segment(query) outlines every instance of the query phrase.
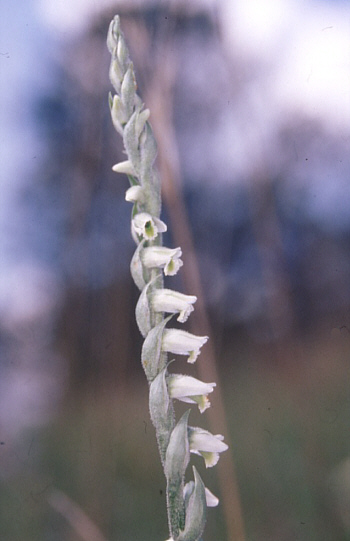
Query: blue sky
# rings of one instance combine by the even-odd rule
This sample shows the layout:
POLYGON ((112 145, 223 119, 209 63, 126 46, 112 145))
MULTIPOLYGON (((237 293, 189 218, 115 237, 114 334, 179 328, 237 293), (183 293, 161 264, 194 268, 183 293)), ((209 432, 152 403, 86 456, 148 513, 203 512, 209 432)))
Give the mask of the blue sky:
MULTIPOLYGON (((18 195, 20 190, 35 177, 36 158, 43 149, 43 140, 39 141, 32 122, 31 107, 36 95, 54 84, 50 70, 50 55, 54 55, 61 43, 82 31, 102 5, 112 5, 111 0, 33 0, 26 2, 14 0, 1 5, 0 30, 1 95, 0 152, 2 166, 0 200, 0 313, 12 314, 14 320, 31 316, 34 310, 46 310, 52 304, 48 292, 60 287, 51 268, 42 266, 23 246, 22 232, 28 228, 18 195), (42 286, 43 280, 51 284, 46 293, 42 286)), ((254 104, 250 119, 252 123, 248 147, 254 146, 257 154, 264 151, 255 136, 259 131, 265 142, 272 141, 275 122, 284 115, 292 115, 297 111, 319 118, 331 129, 349 141, 350 95, 350 3, 303 0, 244 0, 238 1, 222 0, 216 3, 207 1, 208 5, 220 7, 224 42, 228 55, 239 55, 248 62, 255 61, 265 67, 265 79, 252 86, 251 97, 254 104)), ((332 214, 340 191, 333 185, 331 190, 320 187, 321 212, 332 214)), ((243 171, 252 164, 244 146, 236 149, 235 162, 243 171)))

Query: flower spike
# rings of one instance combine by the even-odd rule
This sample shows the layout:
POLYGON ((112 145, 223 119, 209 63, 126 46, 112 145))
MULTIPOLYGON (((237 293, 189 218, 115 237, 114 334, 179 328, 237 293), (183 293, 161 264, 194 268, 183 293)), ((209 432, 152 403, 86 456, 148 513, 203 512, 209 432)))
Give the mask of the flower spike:
POLYGON ((149 386, 149 406, 151 419, 156 431, 157 442, 167 484, 166 492, 169 530, 169 541, 197 541, 201 539, 205 524, 207 507, 218 505, 218 500, 205 486, 197 471, 193 466, 194 480, 185 485, 185 474, 190 461, 191 453, 198 454, 204 458, 206 467, 215 466, 221 453, 227 449, 222 436, 213 434, 200 428, 188 426, 189 409, 176 423, 174 411, 174 400, 197 405, 202 414, 210 405, 208 397, 217 384, 203 382, 191 376, 179 374, 169 374, 168 353, 186 355, 189 363, 194 363, 207 340, 208 336, 197 336, 181 329, 166 328, 170 320, 175 314, 179 323, 185 323, 194 309, 197 297, 162 287, 165 277, 175 276, 183 265, 181 247, 171 248, 162 245, 162 233, 167 232, 167 226, 161 219, 161 189, 159 177, 154 167, 157 147, 149 119, 151 114, 138 95, 134 69, 120 25, 120 19, 117 15, 109 26, 107 44, 111 57, 109 76, 116 95, 109 95, 109 104, 112 121, 117 132, 122 136, 127 159, 114 165, 113 171, 127 175, 130 185, 125 194, 125 200, 133 203, 131 225, 131 232, 137 246, 130 264, 131 275, 140 292, 135 312, 137 325, 144 339, 141 354, 141 361, 149 386))

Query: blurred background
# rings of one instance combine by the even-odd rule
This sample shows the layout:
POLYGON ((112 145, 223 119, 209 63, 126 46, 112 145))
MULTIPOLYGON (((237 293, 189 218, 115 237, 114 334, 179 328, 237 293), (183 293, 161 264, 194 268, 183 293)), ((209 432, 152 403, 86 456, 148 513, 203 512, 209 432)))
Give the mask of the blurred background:
MULTIPOLYGON (((109 56, 105 43, 110 18, 119 13, 135 66, 140 93, 151 111, 151 120, 159 145, 158 165, 163 179, 163 216, 170 229, 166 244, 183 248, 184 268, 167 285, 200 297, 187 329, 212 337, 190 374, 219 384, 210 409, 200 420, 193 411, 193 421, 223 434, 230 447, 215 469, 204 472, 202 462, 194 460, 210 489, 222 499, 219 509, 209 511, 204 541, 350 541, 350 8, 347 0, 210 0, 172 1, 15 0, 0 3, 1 122, 0 129, 0 540, 5 541, 164 541, 167 537, 164 481, 148 411, 148 389, 140 363, 141 338, 133 318, 138 293, 128 273, 134 245, 130 235, 130 205, 123 200, 128 179, 111 171, 112 165, 123 159, 120 137, 113 130, 108 108, 109 56)), ((184 359, 178 359, 175 371, 189 371, 184 359)))

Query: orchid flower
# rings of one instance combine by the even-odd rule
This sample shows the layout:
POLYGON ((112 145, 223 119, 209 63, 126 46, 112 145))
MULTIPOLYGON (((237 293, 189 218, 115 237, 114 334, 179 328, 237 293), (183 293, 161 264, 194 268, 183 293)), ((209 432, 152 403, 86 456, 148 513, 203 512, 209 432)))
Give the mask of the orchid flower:
POLYGON ((155 239, 159 233, 166 232, 167 228, 166 224, 159 219, 155 217, 153 217, 149 214, 145 212, 137 213, 132 220, 132 232, 141 237, 145 240, 149 241, 155 239))
POLYGON ((169 375, 167 380, 169 393, 170 397, 188 403, 197 403, 200 412, 203 413, 206 409, 210 407, 210 402, 208 398, 209 393, 213 392, 216 383, 205 383, 191 376, 176 374, 169 375))
POLYGON ((207 336, 197 336, 185 331, 178 329, 165 329, 163 334, 162 347, 162 351, 183 355, 188 355, 188 363, 194 363, 199 355, 201 347, 206 343, 209 337, 207 336))
POLYGON ((178 313, 177 320, 182 323, 186 322, 190 314, 194 309, 193 305, 196 301, 198 297, 191 295, 186 295, 179 292, 167 289, 158 289, 153 292, 151 301, 153 309, 157 312, 178 313))
POLYGON ((216 465, 219 459, 219 454, 228 449, 228 445, 223 442, 224 437, 221 435, 212 435, 209 431, 196 427, 189 427, 189 432, 190 452, 202 456, 204 459, 206 467, 212 467, 216 465))
POLYGON ((181 259, 182 252, 180 248, 171 249, 166 247, 160 246, 152 246, 144 248, 142 253, 142 257, 143 263, 147 268, 164 268, 164 274, 167 275, 172 276, 176 274, 183 264, 181 259))

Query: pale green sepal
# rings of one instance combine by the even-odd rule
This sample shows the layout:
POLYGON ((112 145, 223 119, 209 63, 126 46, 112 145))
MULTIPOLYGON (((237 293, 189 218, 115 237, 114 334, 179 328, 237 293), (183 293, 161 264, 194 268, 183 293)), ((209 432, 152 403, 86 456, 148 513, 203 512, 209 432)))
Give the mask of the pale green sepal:
POLYGON ((136 83, 134 75, 133 66, 131 62, 122 81, 121 88, 121 97, 127 117, 129 119, 133 111, 135 94, 136 92, 136 83))
POLYGON ((113 56, 111 62, 109 71, 109 75, 110 81, 117 93, 121 92, 120 91, 123 74, 117 58, 113 56))
POLYGON ((137 325, 143 337, 145 337, 150 332, 151 328, 151 314, 149 304, 148 295, 149 287, 151 283, 150 281, 143 289, 136 305, 135 313, 137 325))
POLYGON ((109 51, 111 54, 115 54, 116 49, 118 41, 119 21, 119 16, 116 16, 111 22, 109 26, 107 37, 107 47, 109 51))
POLYGON ((187 509, 189 502, 190 497, 192 494, 193 493, 195 484, 194 481, 189 481, 189 482, 185 484, 183 493, 184 497, 185 510, 187 509))
POLYGON ((114 25, 114 21, 113 19, 110 23, 107 36, 107 48, 111 55, 115 53, 117 45, 117 41, 116 37, 113 32, 114 25))
POLYGON ((118 95, 114 95, 112 104, 111 113, 113 124, 116 130, 123 136, 123 125, 127 122, 127 118, 124 106, 119 96, 118 95))
POLYGON ((145 124, 148 119, 150 115, 150 111, 149 109, 145 109, 138 114, 135 127, 135 133, 137 137, 140 137, 142 131, 145 125, 145 124))
POLYGON ((171 433, 165 459, 164 470, 167 480, 167 499, 170 530, 172 537, 177 540, 180 532, 185 526, 185 512, 183 495, 184 483, 184 477, 190 458, 188 436, 188 418, 190 411, 189 409, 181 418, 171 433))
POLYGON ((206 500, 205 487, 202 480, 195 467, 193 465, 194 481, 194 488, 189 498, 186 510, 185 526, 184 530, 180 532, 179 536, 176 539, 176 541, 198 541, 200 538, 204 530, 206 518, 206 500))
MULTIPOLYGON (((166 454, 165 470, 165 474, 169 483, 176 486, 182 484, 184 475, 190 460, 190 453, 188 437, 188 419, 190 410, 187 410, 180 419, 173 430, 171 434, 166 454)), ((180 497, 183 498, 183 492, 180 497)))
POLYGON ((108 97, 108 102, 110 110, 112 109, 113 103, 113 96, 111 92, 109 92, 108 97))
POLYGON ((165 463, 166 451, 169 443, 169 439, 174 423, 174 414, 172 404, 168 393, 165 375, 167 369, 163 369, 155 378, 150 385, 149 403, 150 409, 150 414, 153 425, 157 427, 157 439, 159 447, 161 459, 163 464, 165 463))
POLYGON ((138 177, 140 172, 140 156, 139 143, 138 138, 136 134, 136 123, 138 112, 139 111, 135 111, 131 116, 125 126, 123 136, 124 145, 129 159, 130 159, 138 177))
POLYGON ((165 326, 171 318, 172 316, 167 317, 161 323, 152 328, 145 338, 142 348, 141 359, 143 367, 147 377, 148 381, 152 381, 165 366, 161 366, 161 360, 163 357, 161 349, 162 338, 165 326))
MULTIPOLYGON (((214 507, 218 506, 219 502, 219 500, 206 486, 205 488, 206 504, 207 508, 210 507, 214 507)), ((185 509, 187 509, 190 497, 192 495, 194 488, 195 484, 194 481, 190 481, 185 485, 184 490, 184 495, 185 509)))
POLYGON ((166 369, 164 369, 155 378, 150 385, 150 415, 154 426, 162 426, 167 423, 170 401, 169 395, 168 393, 165 375, 166 375, 166 369))
POLYGON ((124 36, 121 30, 120 29, 120 24, 118 20, 118 33, 117 56, 120 65, 123 72, 123 74, 125 74, 128 68, 130 61, 130 59, 128 49, 126 45, 124 36))
POLYGON ((141 181, 150 180, 143 178, 148 175, 149 175, 157 154, 157 145, 150 125, 146 122, 145 127, 140 137, 141 161, 141 181))
POLYGON ((143 243, 141 242, 137 247, 133 256, 131 260, 130 267, 130 271, 133 279, 138 288, 142 291, 145 287, 146 283, 144 276, 144 272, 147 272, 147 269, 144 269, 141 259, 141 252, 143 248, 143 243))

